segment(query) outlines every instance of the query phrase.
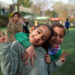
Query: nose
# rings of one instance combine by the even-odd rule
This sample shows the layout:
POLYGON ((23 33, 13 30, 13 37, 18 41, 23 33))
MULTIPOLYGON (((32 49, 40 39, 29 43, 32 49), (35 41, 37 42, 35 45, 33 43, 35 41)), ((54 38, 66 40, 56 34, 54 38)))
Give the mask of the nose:
POLYGON ((60 38, 61 37, 57 36, 57 40, 60 40, 60 38))
POLYGON ((42 34, 41 34, 36 37, 38 41, 39 40, 42 38, 42 34))

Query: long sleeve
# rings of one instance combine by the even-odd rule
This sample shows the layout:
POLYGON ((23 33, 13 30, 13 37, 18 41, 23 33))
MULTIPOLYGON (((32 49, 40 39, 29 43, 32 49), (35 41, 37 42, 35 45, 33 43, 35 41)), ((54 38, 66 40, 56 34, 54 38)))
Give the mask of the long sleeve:
POLYGON ((20 42, 25 48, 30 47, 28 46, 32 45, 29 41, 29 34, 24 33, 22 32, 18 32, 20 33, 16 33, 15 36, 16 40, 20 42))
POLYGON ((13 30, 11 26, 13 26, 9 23, 8 22, 7 31, 11 33, 12 31, 13 33, 13 30))
MULTIPOLYGON (((3 47, 0 47, 0 54, 1 64, 1 68, 3 75, 16 75, 18 68, 20 58, 19 55, 21 55, 22 52, 20 51, 22 50, 21 46, 16 43, 18 42, 8 43, 10 42, 6 43, 5 43, 3 47)), ((18 75, 18 74, 17 73, 17 75, 18 75)))
POLYGON ((15 39, 15 35, 17 32, 16 28, 17 29, 14 23, 10 24, 10 22, 7 27, 8 37, 9 41, 11 42, 17 39, 15 39))
POLYGON ((51 62, 52 63, 48 65, 48 71, 49 75, 50 75, 50 73, 58 71, 60 68, 64 63, 59 59, 58 60, 51 62))
POLYGON ((17 23, 16 27, 17 25, 16 29, 17 27, 17 32, 21 32, 23 29, 23 28, 22 24, 18 23, 17 23))

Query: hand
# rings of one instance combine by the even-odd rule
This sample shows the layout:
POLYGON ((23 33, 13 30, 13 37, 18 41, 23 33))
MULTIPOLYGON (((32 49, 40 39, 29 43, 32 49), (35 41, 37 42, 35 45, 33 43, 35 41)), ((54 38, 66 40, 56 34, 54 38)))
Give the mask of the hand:
POLYGON ((0 42, 5 42, 5 37, 0 37, 0 42))
POLYGON ((4 31, 5 35, 5 42, 8 42, 8 38, 7 31, 4 31))
POLYGON ((5 38, 2 32, 0 30, 0 42, 5 42, 5 38))
POLYGON ((28 64, 29 60, 31 60, 31 64, 33 65, 33 59, 34 57, 37 58, 35 51, 33 46, 29 46, 26 51, 23 55, 23 58, 22 58, 24 62, 24 59, 26 59, 25 65, 28 64))
POLYGON ((50 55, 46 54, 48 55, 45 55, 45 60, 48 65, 49 63, 50 65, 51 61, 50 55))
POLYGON ((7 42, 8 41, 7 32, 6 30, 5 32, 5 36, 0 30, 0 34, 1 38, 0 36, 0 42, 7 42))
POLYGON ((60 59, 63 63, 64 62, 66 61, 66 56, 70 55, 71 54, 66 52, 68 51, 65 51, 61 54, 60 59))
POLYGON ((3 37, 4 35, 0 30, 0 36, 3 37))

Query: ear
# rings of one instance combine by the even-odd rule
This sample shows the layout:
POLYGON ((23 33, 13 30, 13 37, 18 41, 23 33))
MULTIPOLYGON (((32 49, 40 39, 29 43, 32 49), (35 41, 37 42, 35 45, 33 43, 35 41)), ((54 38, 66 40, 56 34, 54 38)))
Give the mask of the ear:
POLYGON ((31 27, 30 30, 30 34, 34 29, 34 27, 31 27))

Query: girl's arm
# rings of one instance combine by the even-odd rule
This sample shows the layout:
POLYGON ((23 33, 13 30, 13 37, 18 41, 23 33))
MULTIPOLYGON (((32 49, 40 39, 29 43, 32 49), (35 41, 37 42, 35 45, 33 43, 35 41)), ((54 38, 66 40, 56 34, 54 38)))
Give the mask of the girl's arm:
POLYGON ((31 65, 33 65, 33 61, 34 57, 37 58, 36 53, 34 47, 35 46, 30 45, 32 46, 29 46, 26 50, 26 52, 24 52, 22 60, 25 61, 23 60, 27 59, 25 63, 25 65, 28 64, 29 60, 31 60, 31 65))
POLYGON ((34 47, 29 41, 29 39, 28 34, 22 32, 16 33, 15 37, 17 41, 18 41, 26 48, 26 52, 23 54, 23 58, 22 58, 24 62, 24 59, 28 58, 27 59, 25 63, 25 65, 28 64, 28 63, 31 58, 31 63, 33 66, 33 62, 34 56, 36 58, 37 57, 35 52, 34 47))

